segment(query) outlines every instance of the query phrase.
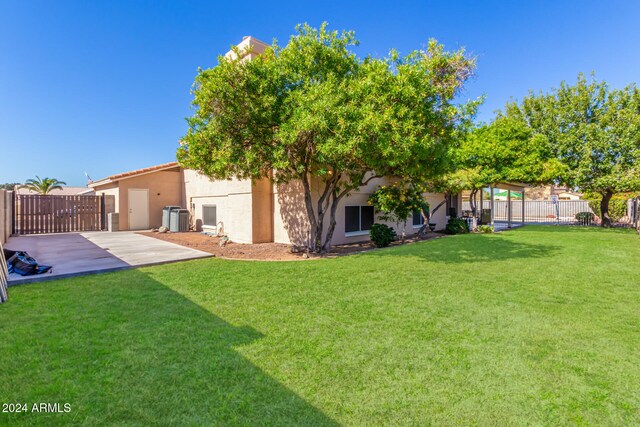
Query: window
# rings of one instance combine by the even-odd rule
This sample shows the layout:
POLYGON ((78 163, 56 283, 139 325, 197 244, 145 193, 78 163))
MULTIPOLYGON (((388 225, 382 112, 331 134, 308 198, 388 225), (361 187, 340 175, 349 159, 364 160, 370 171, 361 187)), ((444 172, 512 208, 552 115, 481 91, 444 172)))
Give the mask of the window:
POLYGON ((366 234, 371 228, 374 222, 374 210, 373 206, 345 206, 345 233, 348 235, 357 235, 366 234))
POLYGON ((419 228, 420 227, 424 224, 424 219, 420 210, 415 210, 413 213, 413 218, 412 223, 413 227, 419 228))
POLYGON ((203 226, 216 227, 217 225, 217 214, 216 205, 203 205, 202 210, 203 226))

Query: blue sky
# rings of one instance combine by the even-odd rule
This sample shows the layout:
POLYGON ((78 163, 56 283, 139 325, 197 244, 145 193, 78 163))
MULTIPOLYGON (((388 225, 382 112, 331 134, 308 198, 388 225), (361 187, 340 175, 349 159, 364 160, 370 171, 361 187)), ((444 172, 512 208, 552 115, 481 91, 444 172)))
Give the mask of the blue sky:
POLYGON ((134 1, 56 1, 0 0, 0 182, 21 182, 36 175, 60 178, 71 185, 85 185, 84 170, 95 180, 111 174, 174 160, 176 143, 186 130, 184 118, 190 114, 190 88, 198 67, 214 67, 217 56, 249 34, 269 43, 274 37, 284 44, 297 23, 307 22, 315 26, 327 20, 334 29, 353 29, 361 41, 357 54, 385 55, 392 47, 404 53, 423 46, 434 37, 451 49, 463 46, 478 57, 477 75, 462 96, 472 98, 487 95, 477 119, 488 122, 510 97, 520 99, 530 90, 547 90, 563 80, 573 81, 579 72, 593 72, 616 88, 638 80, 640 67, 640 2, 592 1, 506 1, 340 2, 336 1, 294 2, 134 1))

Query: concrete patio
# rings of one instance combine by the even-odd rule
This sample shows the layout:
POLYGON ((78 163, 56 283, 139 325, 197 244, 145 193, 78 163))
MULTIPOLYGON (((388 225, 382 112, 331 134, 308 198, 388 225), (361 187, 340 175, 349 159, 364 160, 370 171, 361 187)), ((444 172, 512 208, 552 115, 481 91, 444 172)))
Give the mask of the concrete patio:
POLYGON ((4 246, 8 249, 26 251, 42 265, 49 265, 53 267, 51 272, 40 275, 22 277, 16 274, 9 274, 9 286, 20 284, 86 274, 105 272, 129 268, 201 258, 211 257, 211 254, 131 232, 82 232, 11 237, 4 246))

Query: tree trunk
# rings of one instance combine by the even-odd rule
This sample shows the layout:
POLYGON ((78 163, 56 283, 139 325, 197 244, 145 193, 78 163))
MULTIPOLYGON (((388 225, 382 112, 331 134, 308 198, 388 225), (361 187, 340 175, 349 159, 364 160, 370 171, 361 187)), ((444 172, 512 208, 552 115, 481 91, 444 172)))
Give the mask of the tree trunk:
POLYGON ((319 246, 321 242, 321 237, 322 230, 318 230, 316 217, 314 211, 310 185, 307 174, 300 177, 303 184, 305 205, 309 223, 310 233, 308 245, 308 250, 315 251, 319 246))
POLYGON ((470 193, 470 197, 469 199, 471 211, 473 216, 475 217, 477 210, 476 196, 478 191, 478 189, 472 189, 470 193))
POLYGON ((614 193, 610 190, 606 191, 601 193, 602 195, 602 199, 600 203, 601 219, 601 226, 607 228, 612 227, 613 223, 609 215, 609 203, 614 193))
POLYGON ((469 197, 471 211, 472 215, 472 231, 475 231, 477 228, 477 202, 476 198, 478 191, 478 189, 472 189, 470 193, 470 199, 469 197))
POLYGON ((448 193, 445 193, 445 200, 444 200, 437 205, 434 209, 430 211, 430 214, 428 220, 430 221, 433 217, 433 216, 440 208, 446 204, 448 193))
POLYGON ((334 190, 331 195, 332 203, 331 201, 330 217, 330 221, 326 236, 325 241, 322 247, 322 251, 326 252, 330 251, 331 247, 331 243, 332 237, 334 233, 336 224, 336 214, 339 202, 342 196, 338 196, 337 192, 334 190))

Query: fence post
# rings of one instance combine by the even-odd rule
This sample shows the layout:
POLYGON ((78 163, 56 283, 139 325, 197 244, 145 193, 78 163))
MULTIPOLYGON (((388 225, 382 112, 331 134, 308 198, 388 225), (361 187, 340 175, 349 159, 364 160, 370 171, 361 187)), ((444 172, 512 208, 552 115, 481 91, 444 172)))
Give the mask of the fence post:
POLYGON ((511 191, 509 188, 507 191, 507 207, 508 211, 507 212, 508 228, 512 228, 512 216, 511 195, 511 191))
POLYGON ((15 190, 12 194, 11 200, 12 206, 12 214, 11 212, 12 220, 12 230, 11 228, 12 235, 16 235, 17 226, 16 215, 17 217, 16 208, 16 200, 18 196, 16 191, 15 190))
POLYGON ((106 220, 106 209, 105 198, 105 194, 101 194, 100 199, 100 230, 103 231, 105 230, 106 220))
POLYGON ((491 220, 490 222, 492 227, 494 227, 494 187, 492 186, 490 186, 490 204, 491 214, 490 216, 491 220))

